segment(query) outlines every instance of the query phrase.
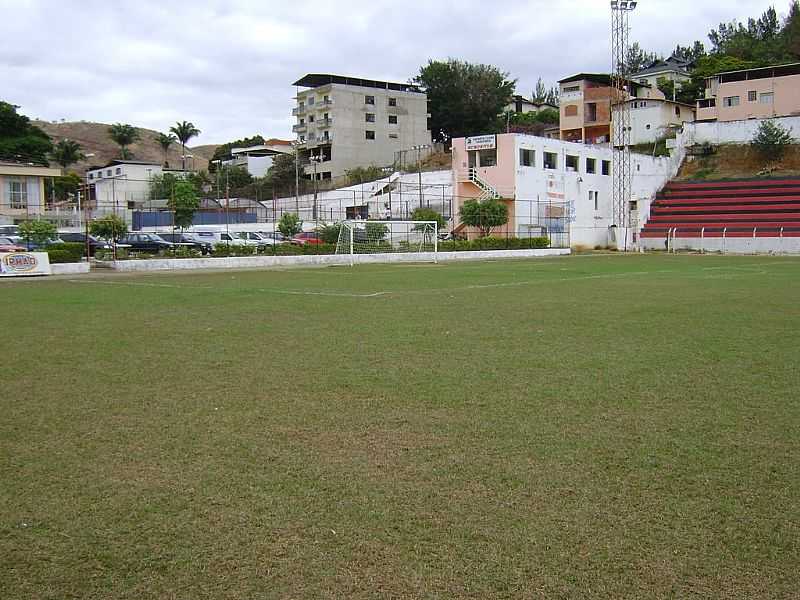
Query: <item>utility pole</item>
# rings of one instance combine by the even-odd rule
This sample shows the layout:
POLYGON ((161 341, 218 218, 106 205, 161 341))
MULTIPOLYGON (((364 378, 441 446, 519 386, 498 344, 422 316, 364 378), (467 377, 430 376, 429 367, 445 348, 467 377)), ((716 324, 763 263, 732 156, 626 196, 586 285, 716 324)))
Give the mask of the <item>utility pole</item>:
POLYGON ((317 170, 317 165, 321 160, 321 155, 312 155, 310 159, 312 163, 313 167, 314 189, 312 213, 312 218, 316 223, 318 219, 318 193, 317 170))
POLYGON ((296 209, 295 213, 299 216, 299 142, 294 142, 293 146, 295 150, 295 209, 296 209))
POLYGON ((422 186, 421 155, 421 150, 430 148, 430 145, 417 145, 412 147, 412 150, 417 150, 417 163, 418 177, 419 205, 421 209, 423 206, 423 190, 422 186))

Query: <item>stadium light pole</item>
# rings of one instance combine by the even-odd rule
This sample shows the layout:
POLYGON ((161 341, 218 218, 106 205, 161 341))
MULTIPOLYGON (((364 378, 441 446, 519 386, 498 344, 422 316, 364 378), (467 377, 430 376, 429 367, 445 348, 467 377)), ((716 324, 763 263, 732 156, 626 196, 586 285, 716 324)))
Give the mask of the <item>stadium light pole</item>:
POLYGON ((317 170, 317 165, 322 159, 321 155, 313 155, 309 158, 313 166, 314 192, 312 210, 312 218, 316 223, 318 219, 318 193, 317 170))

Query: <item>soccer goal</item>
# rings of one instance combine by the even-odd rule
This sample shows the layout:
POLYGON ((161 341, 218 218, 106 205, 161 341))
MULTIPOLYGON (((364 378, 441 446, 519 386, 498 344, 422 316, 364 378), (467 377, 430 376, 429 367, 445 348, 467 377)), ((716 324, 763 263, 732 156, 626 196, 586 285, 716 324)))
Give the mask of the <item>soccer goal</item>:
POLYGON ((351 266, 355 262, 354 258, 355 254, 402 253, 430 253, 425 258, 436 262, 438 250, 438 223, 434 221, 385 221, 350 220, 339 223, 339 234, 335 254, 348 254, 351 258, 351 266))

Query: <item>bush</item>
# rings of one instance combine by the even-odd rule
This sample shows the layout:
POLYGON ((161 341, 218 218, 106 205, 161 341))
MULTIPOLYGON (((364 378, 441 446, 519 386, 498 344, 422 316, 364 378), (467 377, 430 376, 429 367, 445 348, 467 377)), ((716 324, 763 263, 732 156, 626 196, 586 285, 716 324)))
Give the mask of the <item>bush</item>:
POLYGON ((50 264, 70 263, 81 262, 85 254, 85 246, 80 243, 64 243, 60 244, 55 244, 50 246, 45 249, 49 257, 50 264))
POLYGON ((449 240, 440 242, 438 247, 440 251, 447 252, 491 250, 496 250, 539 249, 549 248, 550 244, 549 238, 545 237, 520 238, 514 237, 504 238, 492 237, 485 237, 470 241, 468 240, 449 240))
POLYGON ((20 235, 28 244, 32 243, 38 246, 43 246, 50 240, 56 237, 57 230, 54 224, 48 221, 40 220, 30 220, 20 223, 19 228, 20 235))
POLYGON ((303 224, 298 215, 291 213, 283 213, 278 223, 278 229, 286 238, 290 238, 296 235, 302 231, 302 226, 303 224))
POLYGON ((317 231, 324 243, 331 244, 337 244, 339 237, 341 228, 341 224, 337 223, 333 223, 335 224, 321 226, 317 231))
POLYGON ((770 161, 778 161, 783 158, 787 146, 791 144, 793 140, 791 133, 791 129, 787 129, 772 120, 765 120, 760 125, 751 143, 756 152, 764 159, 770 161))
POLYGON ((447 221, 439 212, 433 209, 424 207, 418 207, 412 212, 411 219, 413 221, 433 221, 437 222, 439 232, 445 229, 447 221))

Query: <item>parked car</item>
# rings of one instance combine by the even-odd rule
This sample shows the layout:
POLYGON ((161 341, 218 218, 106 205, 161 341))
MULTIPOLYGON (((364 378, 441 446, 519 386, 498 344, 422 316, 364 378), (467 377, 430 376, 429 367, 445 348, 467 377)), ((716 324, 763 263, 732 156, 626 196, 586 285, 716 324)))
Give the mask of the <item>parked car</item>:
POLYGON ((190 233, 162 233, 158 235, 170 243, 194 249, 200 252, 204 255, 210 254, 213 250, 213 244, 198 237, 194 234, 190 233))
POLYGON ((4 225, 0 227, 0 236, 8 238, 19 237, 19 225, 4 225))
POLYGON ((289 242, 282 233, 278 232, 273 232, 259 231, 258 233, 267 238, 271 239, 280 244, 289 242))
POLYGON ((165 253, 173 248, 174 244, 165 240, 156 234, 148 233, 132 233, 119 240, 119 244, 129 247, 130 250, 138 252, 144 252, 156 254, 161 254, 165 253))
POLYGON ((259 247, 263 247, 276 245, 279 242, 259 232, 251 232, 239 232, 239 237, 247 243, 255 243, 259 247))
POLYGON ((0 237, 0 252, 19 252, 28 251, 25 247, 20 245, 13 240, 7 237, 0 237))
MULTIPOLYGON (((91 254, 94 255, 97 250, 111 250, 112 246, 107 242, 89 234, 88 238, 88 242, 91 254)), ((69 243, 79 243, 85 245, 87 241, 87 236, 83 233, 62 233, 58 235, 62 241, 69 243)))
POLYGON ((302 232, 292 237, 291 243, 296 245, 317 244, 322 244, 323 242, 320 236, 317 232, 302 232))
POLYGON ((219 244, 225 244, 238 246, 251 245, 255 244, 248 244, 242 239, 238 237, 233 233, 212 229, 195 229, 190 233, 199 240, 212 245, 212 247, 219 244))

